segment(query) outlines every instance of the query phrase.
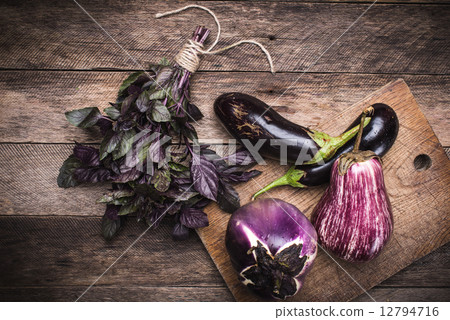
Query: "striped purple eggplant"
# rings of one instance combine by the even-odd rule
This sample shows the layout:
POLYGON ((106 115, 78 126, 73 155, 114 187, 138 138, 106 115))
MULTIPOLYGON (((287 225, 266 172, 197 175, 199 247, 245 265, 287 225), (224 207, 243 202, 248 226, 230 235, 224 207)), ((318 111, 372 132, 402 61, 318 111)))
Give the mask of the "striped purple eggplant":
POLYGON ((313 226, 305 216, 293 205, 278 199, 267 198, 254 201, 240 208, 233 213, 228 224, 225 242, 233 266, 239 274, 239 280, 255 293, 265 298, 274 299, 283 299, 297 293, 301 288, 317 254, 317 235, 313 226))
POLYGON ((393 229, 393 220, 391 207, 388 195, 385 188, 382 166, 377 158, 373 158, 367 161, 354 163, 344 176, 339 175, 338 160, 333 164, 331 182, 314 211, 313 216, 313 223, 316 229, 321 245, 328 251, 345 260, 355 262, 363 262, 371 260, 378 255, 391 236, 393 229))
MULTIPOLYGON (((354 150, 344 154, 333 163, 330 184, 313 212, 313 223, 318 234, 319 240, 324 249, 347 261, 356 262, 363 262, 370 261, 378 255, 388 241, 393 231, 393 218, 391 206, 384 182, 384 177, 380 158, 373 151, 358 151, 362 133, 361 129, 357 137, 354 150)), ((361 120, 364 121, 365 114, 370 112, 373 108, 367 108, 361 120)))

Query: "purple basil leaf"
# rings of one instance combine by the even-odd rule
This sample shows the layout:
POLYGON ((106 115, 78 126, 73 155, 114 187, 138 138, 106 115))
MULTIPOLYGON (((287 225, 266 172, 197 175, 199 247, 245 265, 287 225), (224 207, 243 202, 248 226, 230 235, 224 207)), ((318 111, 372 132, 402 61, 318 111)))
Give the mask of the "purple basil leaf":
POLYGON ((230 184, 225 182, 221 182, 220 185, 217 202, 218 202, 219 208, 228 213, 232 213, 237 210, 240 206, 240 200, 239 195, 232 185, 230 184))
POLYGON ((212 162, 215 166, 217 171, 219 172, 225 170, 228 166, 226 162, 214 151, 210 149, 206 148, 202 148, 201 151, 201 155, 205 157, 207 160, 212 162))
MULTIPOLYGON (((222 169, 227 167, 226 161, 222 160, 221 158, 216 152, 210 149, 209 150, 210 145, 200 145, 200 154, 203 158, 212 163, 215 165, 217 171, 224 170, 222 169)), ((198 153, 198 149, 194 149, 194 153, 198 153)), ((195 147, 198 148, 198 146, 195 147)))
POLYGON ((202 209, 207 206, 207 205, 211 203, 211 200, 207 199, 202 197, 202 198, 193 204, 193 207, 197 209, 202 209))
POLYGON ((182 205, 182 203, 180 202, 172 202, 165 208, 166 214, 170 215, 174 215, 180 212, 182 205))
POLYGON ((185 184, 187 183, 192 184, 191 173, 190 169, 188 167, 188 170, 183 171, 171 170, 171 174, 174 178, 174 182, 175 181, 179 184, 185 184))
POLYGON ((155 80, 151 79, 150 80, 144 83, 141 88, 143 90, 148 90, 153 84, 154 86, 154 81, 155 80))
POLYGON ((66 118, 71 124, 81 128, 86 128, 94 126, 97 122, 102 116, 98 108, 96 107, 90 107, 71 111, 65 113, 66 118))
POLYGON ((181 134, 188 138, 190 141, 198 140, 198 136, 196 131, 194 127, 188 122, 185 122, 184 125, 181 125, 180 130, 181 134))
POLYGON ((246 168, 242 166, 236 165, 232 166, 228 166, 223 170, 220 173, 225 176, 232 174, 241 173, 246 171, 246 168))
POLYGON ((150 80, 153 79, 154 75, 154 73, 150 71, 150 72, 148 71, 144 73, 146 74, 141 74, 136 80, 133 84, 134 85, 141 87, 150 80), (150 78, 151 77, 153 78, 150 78))
POLYGON ((59 171, 59 174, 57 178, 57 183, 59 187, 66 188, 73 187, 79 184, 79 182, 75 179, 74 174, 75 170, 81 166, 82 164, 80 160, 73 155, 70 155, 64 162, 59 171))
POLYGON ((182 209, 180 216, 180 223, 189 228, 195 229, 205 227, 209 225, 208 218, 207 216, 202 210, 194 208, 184 208, 186 209, 182 209))
MULTIPOLYGON (((113 103, 109 102, 110 106, 118 111, 120 111, 120 103, 113 103)), ((105 110, 105 112, 107 108, 108 109, 107 107, 105 110)))
POLYGON ((243 149, 239 150, 235 153, 228 156, 221 158, 226 161, 231 165, 241 165, 245 166, 247 165, 254 164, 255 162, 254 158, 252 157, 250 152, 248 150, 243 149))
POLYGON ((150 65, 150 69, 155 70, 153 69, 158 69, 158 71, 161 67, 162 66, 170 66, 171 64, 169 60, 167 58, 163 57, 159 62, 157 65, 150 65))
POLYGON ((136 200, 139 205, 136 213, 137 221, 139 222, 143 220, 147 217, 148 213, 151 209, 151 201, 147 201, 149 200, 144 197, 145 196, 139 195, 135 198, 138 200, 136 200))
POLYGON ((173 229, 172 234, 172 238, 177 241, 180 241, 188 239, 189 235, 189 229, 180 223, 176 223, 173 229))
MULTIPOLYGON (((135 142, 133 142, 125 157, 120 158, 116 159, 119 163, 119 168, 121 173, 124 173, 128 171, 132 168, 136 168, 140 161, 139 157, 140 145, 138 148, 135 142)), ((114 153, 113 151, 113 157, 115 153, 119 153, 120 149, 117 149, 114 153)))
POLYGON ((162 168, 156 170, 151 180, 151 184, 154 185, 155 189, 159 191, 160 192, 164 192, 168 190, 170 185, 171 179, 170 172, 168 169, 162 168))
POLYGON ((152 119, 156 122, 167 122, 171 120, 171 116, 169 111, 165 105, 161 102, 158 100, 156 100, 153 105, 151 115, 152 113, 152 119))
MULTIPOLYGON (((179 185, 192 184, 192 182, 191 178, 181 177, 175 177, 173 180, 175 183, 179 185)), ((185 172, 176 172, 176 174, 182 174, 185 172)))
MULTIPOLYGON (((112 171, 112 173, 114 177, 118 175, 120 175, 121 171, 120 173, 120 168, 119 163, 116 162, 118 161, 111 161, 110 168, 112 171)), ((105 167, 107 167, 106 164, 105 167)), ((105 164, 105 161, 104 162, 105 164)))
POLYGON ((189 168, 179 163, 173 162, 169 162, 168 165, 171 170, 178 172, 184 172, 189 170, 189 168))
POLYGON ((142 91, 140 87, 140 86, 134 84, 129 87, 128 87, 127 91, 129 95, 131 95, 135 94, 139 95, 142 91))
POLYGON ((145 112, 149 109, 150 105, 149 93, 145 89, 139 96, 136 101, 136 106, 141 113, 145 112))
POLYGON ((212 162, 216 161, 221 160, 221 157, 213 150, 209 149, 210 146, 208 145, 201 145, 200 148, 200 154, 205 157, 208 161, 212 161, 212 162))
POLYGON ((131 191, 132 189, 131 187, 124 183, 112 183, 112 191, 117 191, 126 190, 131 191))
MULTIPOLYGON (((161 100, 165 99, 168 92, 164 89, 160 89, 160 90, 155 91, 149 95, 149 99, 152 100, 161 100)), ((160 88, 159 85, 158 88, 160 88)))
POLYGON ((152 208, 147 217, 146 218, 146 222, 149 227, 153 228, 157 228, 159 225, 164 216, 166 215, 167 211, 162 209, 163 208, 152 208))
POLYGON ((183 206, 186 208, 190 208, 192 207, 198 209, 203 209, 203 207, 200 207, 198 208, 194 206, 202 200, 206 200, 209 202, 211 202, 211 200, 207 199, 199 194, 185 201, 183 201, 183 206))
POLYGON ((112 154, 113 156, 113 160, 116 160, 124 156, 129 152, 132 147, 135 138, 136 132, 134 129, 127 131, 124 132, 123 136, 122 136, 118 147, 114 150, 112 154))
POLYGON ((172 151, 170 153, 172 163, 173 162, 180 163, 184 162, 189 154, 186 147, 186 149, 183 151, 178 151, 180 150, 172 151))
POLYGON ((136 180, 137 179, 142 175, 142 172, 141 172, 135 168, 128 168, 130 169, 121 171, 121 173, 112 177, 112 180, 115 182, 124 183, 136 180))
POLYGON ((121 105, 121 115, 123 116, 127 114, 131 108, 132 104, 136 99, 138 95, 139 94, 135 93, 126 97, 123 101, 121 105))
POLYGON ((193 153, 192 156, 191 170, 192 180, 193 180, 195 189, 202 195, 207 198, 216 201, 217 197, 218 188, 219 182, 219 178, 216 171, 214 164, 210 162, 203 157, 197 154, 193 153))
POLYGON ((112 205, 110 204, 106 206, 105 215, 109 218, 107 219, 116 220, 120 219, 118 214, 121 207, 120 205, 112 205))
POLYGON ((123 131, 128 131, 134 128, 136 124, 137 123, 133 120, 129 119, 128 120, 118 121, 117 126, 118 130, 123 131))
POLYGON ((188 102, 187 106, 187 110, 186 110, 191 119, 190 120, 195 119, 193 120, 197 121, 203 118, 203 115, 199 108, 195 105, 189 102, 188 102))
POLYGON ((135 193, 144 197, 151 202, 154 201, 161 201, 163 198, 159 192, 152 186, 147 184, 136 184, 134 188, 135 193))
POLYGON ((222 174, 222 172, 228 168, 228 167, 227 163, 223 160, 215 160, 213 162, 215 166, 217 171, 218 171, 221 176, 222 174))
POLYGON ((87 182, 91 183, 102 182, 110 180, 111 176, 110 171, 107 169, 99 167, 94 167, 86 168, 82 167, 84 168, 79 168, 75 169, 74 174, 75 179, 79 182, 83 182, 83 183, 87 182))
POLYGON ((123 133, 113 132, 115 131, 111 131, 106 135, 105 135, 100 145, 99 153, 100 155, 100 160, 103 160, 107 155, 115 150, 119 144, 121 140, 123 133))
POLYGON ((155 173, 155 166, 151 163, 144 163, 143 166, 143 172, 146 174, 142 177, 146 179, 145 181, 144 179, 145 183, 149 183, 152 177, 155 173))
POLYGON ((102 134, 103 135, 105 135, 108 131, 112 129, 112 122, 107 118, 106 117, 98 119, 97 124, 95 125, 99 127, 102 134))
POLYGON ((183 126, 183 123, 179 121, 178 120, 177 118, 173 118, 170 123, 171 128, 176 135, 180 135, 181 126, 183 126))
POLYGON ((261 171, 257 170, 251 170, 253 171, 245 172, 239 172, 231 173, 227 174, 221 173, 224 180, 231 182, 245 182, 261 174, 261 171))
POLYGON ((173 68, 166 66, 167 67, 163 67, 157 74, 155 82, 159 85, 157 86, 163 87, 171 78, 174 71, 173 68))
POLYGON ((110 119, 115 120, 117 120, 120 116, 120 112, 116 106, 116 104, 111 104, 111 107, 105 108, 104 111, 110 119))
POLYGON ((182 201, 186 201, 193 197, 198 195, 198 192, 196 192, 190 188, 189 190, 185 190, 182 188, 175 188, 173 187, 171 188, 165 192, 164 192, 160 194, 164 196, 172 199, 178 203, 182 201))
POLYGON ((138 205, 133 201, 133 202, 121 205, 118 215, 120 216, 124 216, 129 214, 134 213, 139 209, 138 205))
POLYGON ((148 156, 151 161, 157 163, 162 162, 165 158, 165 151, 163 147, 159 138, 157 138, 151 143, 149 148, 148 151, 148 156))
POLYGON ((97 200, 97 202, 102 203, 104 203, 114 205, 125 205, 131 202, 132 198, 135 194, 133 191, 116 191, 111 194, 104 194, 102 197, 97 200))
POLYGON ((118 232, 121 226, 121 222, 120 218, 115 220, 108 217, 106 213, 105 214, 102 219, 102 236, 107 240, 108 240, 112 239, 114 235, 118 232))
POLYGON ((140 71, 133 73, 126 78, 123 82, 119 88, 118 96, 120 97, 121 96, 125 93, 129 86, 136 82, 141 75, 145 75, 143 71, 140 71))
POLYGON ((132 147, 129 152, 130 153, 126 158, 126 166, 131 167, 135 167, 139 165, 143 166, 147 161, 146 161, 148 154, 148 149, 153 140, 154 131, 153 133, 151 129, 146 129, 139 132, 134 140, 132 147))
POLYGON ((95 148, 88 146, 84 146, 80 144, 77 143, 73 150, 73 152, 74 156, 80 160, 83 165, 88 166, 98 166, 100 165, 99 154, 99 150, 95 148))

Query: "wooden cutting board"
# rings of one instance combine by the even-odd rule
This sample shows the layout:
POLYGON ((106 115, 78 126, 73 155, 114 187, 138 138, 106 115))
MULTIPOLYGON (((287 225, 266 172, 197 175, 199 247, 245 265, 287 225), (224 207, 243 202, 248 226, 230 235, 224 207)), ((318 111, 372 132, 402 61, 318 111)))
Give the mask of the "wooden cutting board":
MULTIPOLYGON (((333 135, 337 135, 345 129, 368 104, 383 103, 391 106, 397 113, 400 124, 398 137, 392 149, 383 157, 385 182, 393 206, 394 224, 394 234, 380 256, 368 263, 362 264, 353 264, 337 259, 337 263, 320 249, 313 268, 307 277, 303 289, 295 296, 287 300, 294 301, 347 301, 353 299, 450 240, 449 221, 450 204, 448 195, 450 183, 450 163, 442 147, 419 107, 405 82, 401 78, 385 86, 346 110, 336 119, 329 119, 316 128, 333 135)), ((210 226, 197 231, 199 236, 237 301, 258 301, 259 299, 243 286, 237 279, 237 274, 231 265, 224 243, 225 232, 230 215, 220 210, 215 203, 205 208, 210 220, 210 226)), ((283 187, 270 191, 261 197, 279 198, 294 204, 309 218, 324 190, 326 186, 309 189, 294 189, 290 187, 283 187)), ((250 201, 250 196, 269 182, 282 175, 288 168, 269 160, 266 166, 256 167, 264 173, 252 181, 237 186, 241 199, 241 205, 250 201)), ((306 113, 302 124, 308 124, 308 117, 306 113)))

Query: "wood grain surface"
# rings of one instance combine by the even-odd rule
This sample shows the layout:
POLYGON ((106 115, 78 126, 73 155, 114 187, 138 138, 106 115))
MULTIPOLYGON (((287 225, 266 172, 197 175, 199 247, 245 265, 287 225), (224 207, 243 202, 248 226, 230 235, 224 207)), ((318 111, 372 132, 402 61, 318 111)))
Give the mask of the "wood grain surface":
MULTIPOLYGON (((222 34, 218 47, 225 46, 242 39, 254 39, 263 43, 272 54, 276 70, 283 72, 328 72, 401 73, 448 74, 450 55, 448 48, 448 34, 450 7, 446 5, 412 5, 380 4, 372 7, 351 31, 340 37, 368 7, 368 3, 332 3, 268 2, 263 4, 253 1, 236 1, 231 4, 227 1, 197 1, 196 4, 204 5, 213 10, 221 22, 222 34)), ((4 1, 0 6, 0 11, 5 18, 0 20, 0 29, 4 32, 0 49, 0 68, 17 69, 90 69, 104 68, 140 69, 73 1, 4 1)), ((158 12, 163 12, 186 5, 184 1, 106 1, 78 1, 92 17, 137 61, 144 67, 163 56, 174 57, 197 25, 207 25, 216 30, 212 18, 204 11, 194 10, 160 19, 153 17, 158 12)), ((200 70, 217 71, 268 71, 268 65, 259 49, 250 45, 244 45, 224 54, 204 57, 200 70)))
MULTIPOLYGON (((384 103, 391 106, 396 112, 400 123, 399 134, 393 147, 383 159, 385 182, 392 206, 395 229, 391 239, 380 256, 368 263, 362 264, 353 264, 333 258, 320 249, 314 267, 307 277, 301 292, 287 300, 294 301, 344 301, 351 300, 416 260, 450 240, 450 222, 448 218, 450 207, 447 188, 450 183, 450 163, 445 152, 419 108, 406 83, 401 79, 387 85, 346 110, 332 121, 322 124, 321 128, 333 135, 337 135, 368 105, 376 103, 384 103), (432 162, 430 169, 422 171, 417 170, 412 162, 420 154, 428 155, 432 162)), ((249 292, 238 280, 225 248, 225 231, 230 216, 219 209, 215 203, 205 208, 210 220, 210 226, 198 230, 199 235, 237 301, 256 301, 261 300, 249 292)), ((263 197, 285 199, 297 207, 309 218, 313 209, 322 195, 324 187, 293 191, 290 187, 268 191, 263 197)), ((281 175, 279 164, 275 161, 268 161, 268 165, 259 167, 264 172, 252 181, 239 187, 240 196, 243 202, 247 203, 252 194, 281 175)))
MULTIPOLYGON (((154 19, 155 12, 174 9, 195 2, 179 1, 126 1, 108 0, 78 1, 140 65, 135 64, 74 2, 50 0, 5 0, 0 3, 0 186, 0 301, 74 301, 136 238, 145 228, 131 219, 115 240, 106 243, 100 236, 100 217, 105 209, 94 201, 107 190, 108 185, 83 186, 70 190, 57 189, 55 181, 59 167, 73 146, 73 142, 99 143, 99 132, 76 129, 67 124, 63 114, 66 110, 91 106, 106 107, 108 101, 114 100, 117 87, 129 72, 176 54, 198 23, 205 25, 213 31, 208 43, 212 42, 216 29, 212 19, 202 11, 190 10, 178 15, 158 20, 154 19)), ((211 8, 222 22, 222 35, 218 48, 244 38, 257 39, 271 51, 278 74, 272 76, 259 49, 246 45, 216 56, 203 57, 199 72, 192 77, 192 97, 206 115, 197 127, 202 138, 228 139, 211 112, 212 101, 222 92, 240 91, 255 95, 298 123, 317 128, 381 86, 400 77, 406 80, 441 144, 450 146, 448 106, 450 102, 449 71, 450 44, 449 23, 450 3, 446 0, 379 0, 355 25, 350 25, 374 2, 370 0, 309 0, 305 1, 199 1, 195 3, 211 8)), ((234 301, 233 297, 197 235, 193 233, 188 243, 173 242, 170 236, 171 222, 164 222, 159 229, 149 231, 84 297, 82 301, 234 301)), ((368 292, 379 301, 450 301, 448 263, 450 248, 447 244, 392 276, 368 292)), ((369 298, 363 294, 357 301, 369 298)))
MULTIPOLYGON (((102 109, 109 106, 108 102, 115 101, 118 87, 128 73, 121 72, 93 72, 5 71, 0 73, 0 109, 0 142, 65 143, 74 141, 88 143, 96 143, 101 140, 97 130, 81 130, 68 123, 63 112, 87 106, 97 106, 102 109), (23 109, 17 106, 30 106, 23 109)), ((197 129, 201 139, 209 138, 217 142, 228 142, 229 137, 213 113, 212 104, 216 97, 222 93, 237 91, 256 95, 292 121, 319 129, 319 124, 338 115, 347 108, 387 83, 398 78, 398 75, 323 74, 307 74, 285 73, 270 75, 259 73, 234 72, 218 73, 199 72, 192 77, 192 98, 206 116, 198 122, 197 129)), ((450 76, 408 75, 403 78, 408 83, 422 110, 436 132, 437 136, 443 145, 450 145, 450 133, 447 129, 450 124, 450 113, 444 112, 450 100, 450 76)))
MULTIPOLYGON (((0 301, 75 301, 87 288, 126 248, 140 234, 145 230, 145 226, 130 219, 126 226, 112 242, 105 242, 99 234, 100 224, 100 217, 54 216, 25 217, 20 216, 2 216, 0 220, 0 253, 2 260, 0 267, 0 301)), ((200 240, 195 234, 185 243, 173 242, 170 235, 171 224, 164 220, 159 228, 150 231, 83 297, 83 301, 234 301, 233 297, 200 240)), ((383 282, 368 292, 380 301, 406 301, 417 300, 434 301, 450 301, 448 282, 450 275, 448 263, 450 244, 447 244, 383 282)), ((358 300, 366 300, 367 296, 362 295, 358 300)), ((68 212, 74 216, 78 212, 68 212)))

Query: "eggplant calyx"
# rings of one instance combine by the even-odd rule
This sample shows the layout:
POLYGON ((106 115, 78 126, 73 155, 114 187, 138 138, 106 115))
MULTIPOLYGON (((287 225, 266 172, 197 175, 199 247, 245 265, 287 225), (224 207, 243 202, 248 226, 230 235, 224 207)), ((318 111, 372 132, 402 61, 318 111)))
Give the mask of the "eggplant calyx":
MULTIPOLYGON (((317 144, 320 148, 311 160, 303 163, 303 165, 322 164, 327 161, 332 157, 333 157, 337 150, 343 146, 357 134, 361 125, 358 125, 336 137, 330 137, 328 134, 312 130, 308 134, 317 144)), ((364 121, 364 128, 368 125, 371 119, 370 117, 366 117, 364 121)))
POLYGON ((251 200, 255 200, 258 196, 266 192, 275 187, 287 185, 298 188, 306 188, 306 186, 300 183, 300 179, 304 176, 305 172, 302 170, 296 169, 295 165, 294 164, 286 173, 286 174, 274 181, 269 184, 261 189, 252 196, 251 200))
POLYGON ((295 278, 302 271, 308 256, 300 257, 302 249, 302 244, 295 243, 285 248, 273 257, 266 247, 262 245, 260 241, 257 241, 257 246, 250 249, 248 254, 253 254, 257 263, 244 269, 240 274, 247 286, 252 287, 257 290, 265 291, 269 291, 272 296, 279 299, 284 299, 295 294, 298 290, 299 286, 295 278))
POLYGON ((376 158, 381 164, 381 158, 374 153, 373 151, 368 150, 366 151, 352 151, 344 154, 339 157, 338 162, 338 172, 340 176, 344 176, 353 164, 357 163, 362 162, 368 161, 374 158, 376 158))

